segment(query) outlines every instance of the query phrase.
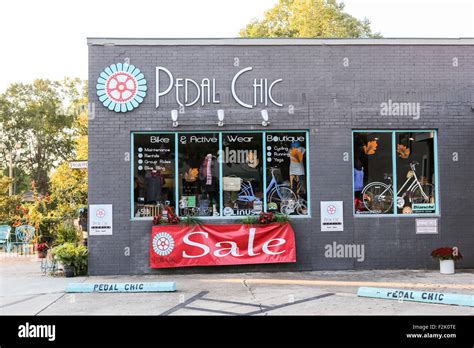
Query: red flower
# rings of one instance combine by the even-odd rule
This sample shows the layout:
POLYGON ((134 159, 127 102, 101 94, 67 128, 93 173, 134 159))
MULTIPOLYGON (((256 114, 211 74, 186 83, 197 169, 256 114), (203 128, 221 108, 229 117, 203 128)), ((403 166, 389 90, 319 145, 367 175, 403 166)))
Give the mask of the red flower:
POLYGON ((275 217, 274 213, 270 212, 264 213, 266 212, 262 212, 259 216, 258 221, 261 224, 267 224, 272 223, 275 221, 275 217))
POLYGON ((436 249, 432 251, 431 256, 438 259, 443 260, 455 260, 462 259, 462 254, 456 249, 452 247, 442 247, 436 249))
POLYGON ((167 223, 170 224, 177 224, 180 222, 180 218, 175 213, 173 208, 168 206, 165 206, 164 210, 167 210, 167 221, 165 221, 163 215, 161 214, 154 216, 153 221, 153 225, 158 225, 167 223))
POLYGON ((37 250, 39 253, 43 253, 47 251, 49 249, 49 245, 48 247, 47 243, 39 243, 37 246, 37 250))

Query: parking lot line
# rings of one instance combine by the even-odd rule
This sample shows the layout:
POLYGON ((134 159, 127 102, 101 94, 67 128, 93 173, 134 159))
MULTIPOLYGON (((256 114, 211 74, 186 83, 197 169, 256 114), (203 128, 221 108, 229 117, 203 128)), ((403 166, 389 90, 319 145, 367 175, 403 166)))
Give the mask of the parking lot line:
POLYGON ((208 301, 215 302, 233 304, 238 305, 255 307, 262 308, 271 308, 268 306, 260 305, 256 304, 240 302, 236 301, 225 300, 209 298, 204 298, 204 297, 199 300, 206 301, 208 301))
MULTIPOLYGON (((428 284, 412 283, 390 282, 355 281, 343 281, 321 280, 313 280, 269 279, 248 279, 248 278, 244 280, 249 283, 256 284, 281 285, 305 285, 328 286, 357 287, 367 286, 380 287, 398 287, 407 288, 426 289, 441 288, 474 290, 474 285, 466 284, 428 284)), ((219 283, 242 283, 244 279, 228 278, 230 279, 201 279, 200 282, 219 283)))
POLYGON ((252 315, 259 314, 290 306, 296 305, 298 304, 316 300, 335 295, 334 293, 328 293, 324 294, 296 301, 279 305, 274 306, 259 311, 255 311, 247 313, 244 314, 246 315, 252 315))
POLYGON ((185 307, 191 303, 199 299, 209 293, 209 291, 202 291, 183 302, 174 307, 173 307, 166 311, 160 314, 161 316, 165 316, 173 313, 185 307))

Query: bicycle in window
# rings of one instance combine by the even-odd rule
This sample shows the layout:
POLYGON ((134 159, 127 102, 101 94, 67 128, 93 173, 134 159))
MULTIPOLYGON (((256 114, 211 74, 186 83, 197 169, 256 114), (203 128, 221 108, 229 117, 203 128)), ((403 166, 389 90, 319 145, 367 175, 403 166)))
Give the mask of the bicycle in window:
MULTIPOLYGON (((307 204, 305 200, 298 197, 294 191, 286 184, 279 184, 275 176, 275 172, 279 168, 270 167, 271 176, 271 180, 266 189, 267 203, 273 203, 277 205, 281 213, 286 214, 291 214, 295 212, 300 215, 307 213, 307 204)), ((252 185, 252 180, 242 180, 241 189, 238 194, 236 202, 240 205, 247 205, 261 198, 256 197, 252 185)))
MULTIPOLYGON (((419 179, 416 173, 416 167, 420 162, 414 161, 409 164, 410 168, 406 176, 406 180, 397 193, 396 203, 398 208, 402 209, 405 205, 407 199, 411 204, 430 203, 434 203, 434 185, 427 183, 422 183, 419 179)), ((382 182, 372 182, 365 186, 362 191, 362 195, 364 207, 371 213, 381 214, 389 212, 392 208, 394 202, 393 191, 393 185, 391 176, 386 173, 385 179, 389 181, 389 184, 382 182)))

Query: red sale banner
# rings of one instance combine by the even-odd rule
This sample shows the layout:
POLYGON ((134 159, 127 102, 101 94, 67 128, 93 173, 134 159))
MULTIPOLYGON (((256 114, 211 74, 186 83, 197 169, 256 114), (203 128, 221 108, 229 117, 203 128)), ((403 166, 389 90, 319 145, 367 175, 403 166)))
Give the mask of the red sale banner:
POLYGON ((193 226, 171 225, 163 225, 153 226, 150 244, 150 267, 155 268, 166 268, 196 266, 207 266, 272 263, 296 262, 296 251, 293 228, 287 223, 282 224, 274 223, 275 224, 253 226, 237 224, 223 225, 197 225, 193 226))

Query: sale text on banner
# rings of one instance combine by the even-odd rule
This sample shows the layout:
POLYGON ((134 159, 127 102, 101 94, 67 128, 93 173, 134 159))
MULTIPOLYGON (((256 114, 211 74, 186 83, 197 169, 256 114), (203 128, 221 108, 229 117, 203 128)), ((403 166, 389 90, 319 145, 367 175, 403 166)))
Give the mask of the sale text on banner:
POLYGON ((150 267, 155 268, 166 268, 196 266, 208 266, 296 262, 296 249, 293 229, 289 223, 280 224, 276 223, 265 225, 244 225, 240 224, 218 225, 197 225, 193 226, 171 225, 163 225, 153 226, 150 244, 150 267))

